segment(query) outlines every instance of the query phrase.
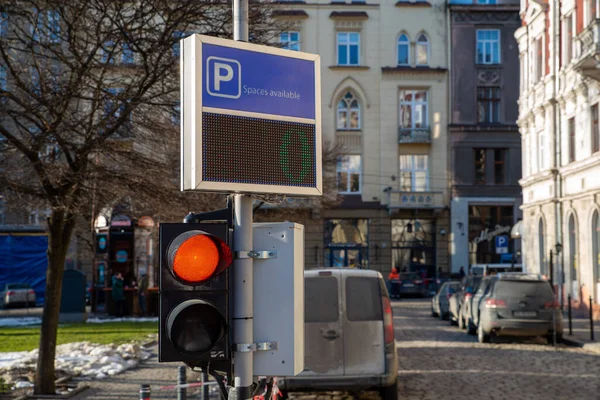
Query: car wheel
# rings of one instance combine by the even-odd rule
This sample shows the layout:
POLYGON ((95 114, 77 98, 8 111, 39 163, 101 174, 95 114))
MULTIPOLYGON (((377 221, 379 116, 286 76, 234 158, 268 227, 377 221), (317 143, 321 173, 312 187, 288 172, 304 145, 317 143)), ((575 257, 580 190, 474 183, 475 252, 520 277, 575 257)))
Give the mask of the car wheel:
POLYGON ((398 381, 396 380, 393 384, 387 387, 380 389, 379 394, 380 392, 380 398, 383 400, 397 400, 398 398, 398 381))
POLYGON ((477 330, 478 342, 481 343, 489 343, 490 341, 490 335, 484 333, 482 326, 480 325, 477 330))
POLYGON ((465 322, 466 330, 467 334, 471 335, 475 335, 477 333, 477 329, 476 327, 470 319, 471 318, 467 318, 465 322))

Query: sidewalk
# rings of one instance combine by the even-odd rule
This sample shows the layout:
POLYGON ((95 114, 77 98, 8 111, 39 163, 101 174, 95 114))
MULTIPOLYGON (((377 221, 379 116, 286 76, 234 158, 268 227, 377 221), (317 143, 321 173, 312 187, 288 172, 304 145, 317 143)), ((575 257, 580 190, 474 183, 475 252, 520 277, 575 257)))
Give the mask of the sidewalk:
MULTIPOLYGON (((89 388, 69 399, 80 400, 88 399, 96 400, 139 399, 139 390, 141 384, 147 384, 151 385, 151 399, 177 399, 177 393, 175 389, 162 390, 158 390, 159 387, 173 385, 177 384, 178 366, 184 365, 180 363, 158 363, 158 352, 156 344, 152 349, 152 356, 147 360, 143 362, 136 368, 102 380, 85 381, 89 388)), ((200 374, 187 369, 187 383, 200 382, 200 374)), ((187 389, 188 398, 192 397, 191 394, 200 391, 199 387, 187 389)), ((215 398, 212 390, 208 397, 215 398)))
POLYGON ((567 312, 565 311, 563 319, 563 340, 565 344, 582 348, 588 351, 600 354, 600 321, 595 320, 593 325, 594 329, 594 341, 591 341, 590 330, 590 322, 588 318, 572 318, 572 335, 569 335, 569 321, 567 312))

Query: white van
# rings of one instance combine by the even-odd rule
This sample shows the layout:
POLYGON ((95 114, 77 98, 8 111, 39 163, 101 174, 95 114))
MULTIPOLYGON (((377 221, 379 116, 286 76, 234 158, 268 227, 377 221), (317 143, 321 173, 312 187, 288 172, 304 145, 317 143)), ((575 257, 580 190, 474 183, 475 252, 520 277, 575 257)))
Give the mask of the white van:
POLYGON ((378 390, 383 400, 396 400, 398 396, 398 363, 393 324, 392 309, 386 286, 382 276, 378 271, 338 268, 305 271, 305 370, 295 377, 278 378, 277 384, 285 399, 287 392, 320 391, 345 391, 378 390))

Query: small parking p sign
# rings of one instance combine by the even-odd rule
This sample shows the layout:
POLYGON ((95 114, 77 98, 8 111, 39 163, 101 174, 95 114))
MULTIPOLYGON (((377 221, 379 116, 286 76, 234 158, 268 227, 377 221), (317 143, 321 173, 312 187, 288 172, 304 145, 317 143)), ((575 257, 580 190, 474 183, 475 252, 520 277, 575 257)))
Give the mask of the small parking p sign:
POLYGON ((208 94, 213 96, 236 99, 241 96, 242 81, 241 74, 241 65, 237 60, 212 56, 207 58, 206 63, 207 73, 206 75, 207 79, 206 86, 208 94))
POLYGON ((504 254, 508 253, 508 236, 496 236, 495 238, 496 252, 498 254, 504 254))

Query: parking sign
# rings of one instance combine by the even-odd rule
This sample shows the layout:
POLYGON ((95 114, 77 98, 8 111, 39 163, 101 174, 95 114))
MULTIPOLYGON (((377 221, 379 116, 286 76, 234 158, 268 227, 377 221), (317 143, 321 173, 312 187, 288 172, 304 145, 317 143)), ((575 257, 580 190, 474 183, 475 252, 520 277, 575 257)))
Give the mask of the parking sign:
POLYGON ((499 254, 504 254, 508 253, 508 236, 495 236, 496 253, 499 254))
POLYGON ((181 41, 181 157, 181 189, 233 193, 271 193, 300 196, 322 196, 320 70, 320 61, 318 55, 199 35, 193 35, 181 41))

